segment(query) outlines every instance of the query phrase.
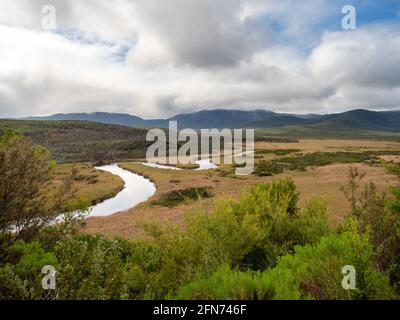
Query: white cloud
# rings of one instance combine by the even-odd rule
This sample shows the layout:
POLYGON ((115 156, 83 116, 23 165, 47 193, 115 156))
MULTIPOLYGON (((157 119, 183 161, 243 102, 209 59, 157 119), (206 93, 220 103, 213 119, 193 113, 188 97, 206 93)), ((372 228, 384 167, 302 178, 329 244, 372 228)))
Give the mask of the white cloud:
POLYGON ((314 49, 308 61, 308 65, 314 78, 323 83, 330 83, 337 89, 338 93, 332 102, 328 104, 332 107, 345 107, 356 106, 370 108, 399 108, 400 76, 400 25, 375 25, 370 27, 353 32, 341 32, 329 33, 325 35, 320 46, 314 49))

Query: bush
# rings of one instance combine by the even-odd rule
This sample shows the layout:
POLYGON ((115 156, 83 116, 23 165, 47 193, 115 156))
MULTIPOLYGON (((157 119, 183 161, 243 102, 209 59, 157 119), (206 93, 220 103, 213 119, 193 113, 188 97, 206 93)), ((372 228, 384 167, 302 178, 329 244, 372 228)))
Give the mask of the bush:
POLYGON ((57 267, 58 263, 54 254, 50 252, 45 252, 41 245, 37 242, 26 243, 22 240, 18 240, 13 245, 8 248, 8 257, 5 259, 10 262, 0 266, 0 299, 38 299, 43 298, 45 293, 41 286, 41 281, 44 276, 41 272, 43 266, 50 265, 57 267))
POLYGON ((203 198, 209 198, 213 196, 209 188, 203 187, 197 188, 191 188, 179 190, 175 190, 167 192, 162 194, 158 200, 152 201, 152 205, 157 205, 167 207, 173 207, 178 205, 188 200, 195 200, 203 198))
POLYGON ((267 176, 271 176, 282 173, 284 169, 284 165, 282 164, 271 161, 267 161, 263 160, 257 163, 256 162, 255 168, 253 174, 258 176, 260 177, 267 176))
POLYGON ((299 212, 294 221, 294 228, 298 233, 298 237, 295 243, 303 245, 308 244, 312 244, 318 242, 322 236, 328 235, 331 231, 328 218, 328 213, 327 204, 324 200, 317 197, 312 197, 299 212))
POLYGON ((222 300, 226 299, 231 300, 262 300, 271 299, 273 294, 272 288, 268 284, 264 282, 260 274, 252 271, 243 272, 237 271, 232 271, 229 265, 222 265, 217 271, 207 278, 203 278, 183 286, 174 298, 177 299, 192 300, 196 299, 203 300, 222 300))
POLYGON ((124 240, 108 240, 99 236, 67 236, 58 243, 55 249, 56 254, 60 263, 58 280, 59 298, 64 299, 144 299, 153 288, 150 287, 153 272, 158 270, 160 253, 151 245, 138 242, 131 242, 124 240))
POLYGON ((263 242, 260 246, 254 247, 252 251, 247 255, 243 262, 244 265, 253 270, 262 270, 275 265, 278 257, 287 253, 291 253, 295 245, 301 245, 318 241, 323 236, 327 235, 330 231, 327 215, 327 208, 325 203, 317 198, 310 199, 307 203, 304 209, 300 210, 297 205, 299 195, 293 182, 289 179, 271 182, 270 184, 261 184, 254 187, 247 193, 242 198, 235 209, 238 215, 249 214, 256 215, 265 235, 263 242))
POLYGON ((11 243, 18 239, 32 240, 39 230, 53 221, 63 213, 78 210, 69 206, 70 201, 76 199, 72 185, 72 183, 78 172, 74 171, 71 175, 65 178, 62 184, 52 192, 48 192, 54 177, 55 162, 51 161, 49 152, 43 147, 35 144, 21 135, 11 130, 5 130, 0 139, 0 233, 9 237, 7 241, 11 243))
POLYGON ((174 293, 182 284, 187 283, 197 278, 207 276, 218 269, 221 264, 228 264, 234 267, 240 264, 244 256, 255 246, 261 243, 263 238, 262 231, 259 227, 256 217, 248 215, 239 220, 228 201, 219 204, 213 213, 203 212, 188 213, 185 215, 186 225, 185 229, 170 228, 156 235, 156 242, 162 253, 162 265, 158 281, 159 299, 168 293, 174 293))
POLYGON ((395 298, 395 294, 390 286, 388 277, 374 269, 373 248, 366 234, 358 234, 353 223, 349 228, 349 230, 340 235, 333 235, 322 238, 318 244, 295 247, 295 254, 285 256, 280 259, 276 268, 265 272, 274 291, 274 299, 386 299, 395 298), (344 290, 341 285, 343 277, 341 270, 344 265, 353 265, 356 270, 356 290, 344 290))

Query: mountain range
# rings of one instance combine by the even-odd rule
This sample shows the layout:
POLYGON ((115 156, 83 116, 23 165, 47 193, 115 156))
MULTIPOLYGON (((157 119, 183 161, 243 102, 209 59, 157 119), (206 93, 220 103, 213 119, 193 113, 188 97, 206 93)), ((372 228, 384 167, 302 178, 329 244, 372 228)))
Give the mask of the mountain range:
POLYGON ((168 121, 177 121, 180 128, 191 128, 195 129, 206 128, 252 128, 269 129, 278 128, 295 129, 300 127, 316 131, 325 130, 331 131, 340 130, 359 130, 393 132, 400 132, 400 111, 370 111, 362 109, 353 110, 341 113, 320 115, 316 114, 302 115, 277 113, 270 111, 262 110, 246 111, 223 109, 217 109, 213 110, 204 110, 196 112, 179 114, 167 119, 145 119, 135 116, 127 114, 99 112, 91 113, 75 113, 59 114, 43 117, 32 117, 22 119, 24 120, 72 120, 87 121, 141 128, 158 127, 168 127, 168 121))

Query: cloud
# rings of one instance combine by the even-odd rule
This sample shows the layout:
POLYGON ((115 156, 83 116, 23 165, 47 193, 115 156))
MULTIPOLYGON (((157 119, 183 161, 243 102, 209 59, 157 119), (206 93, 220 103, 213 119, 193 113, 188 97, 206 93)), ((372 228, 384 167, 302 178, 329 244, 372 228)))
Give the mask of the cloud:
POLYGON ((320 27, 335 15, 340 23, 340 11, 326 0, 308 1, 237 0, 166 0, 162 2, 154 0, 93 0, 89 1, 53 0, 16 0, 0 3, 0 10, 8 14, 0 16, 0 117, 52 114, 58 112, 91 112, 95 111, 126 112, 146 117, 165 117, 179 112, 222 107, 249 109, 262 108, 287 112, 333 112, 358 107, 391 109, 400 107, 400 48, 399 25, 386 23, 362 26, 353 32, 337 31, 320 27), (58 29, 54 32, 43 31, 40 26, 41 8, 45 3, 56 6, 58 29))
POLYGON ((310 65, 316 77, 329 78, 338 85, 346 85, 372 87, 400 87, 400 25, 391 25, 389 26, 378 26, 362 29, 356 32, 338 32, 326 34, 320 46, 314 49, 310 59, 310 65))
POLYGON ((324 37, 320 46, 314 49, 307 63, 313 77, 323 83, 329 83, 337 88, 337 95, 333 102, 332 108, 335 104, 341 106, 357 106, 369 108, 399 108, 400 76, 400 24, 375 25, 353 32, 341 32, 327 33, 324 37))

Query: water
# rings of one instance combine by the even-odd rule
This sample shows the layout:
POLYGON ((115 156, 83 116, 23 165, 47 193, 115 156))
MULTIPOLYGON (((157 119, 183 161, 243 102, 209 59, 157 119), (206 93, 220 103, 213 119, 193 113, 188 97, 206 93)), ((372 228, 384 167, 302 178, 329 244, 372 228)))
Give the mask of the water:
POLYGON ((143 162, 145 163, 142 163, 142 165, 149 167, 161 169, 172 170, 183 170, 183 169, 172 166, 165 165, 161 165, 156 163, 143 162))
POLYGON ((123 169, 115 164, 97 167, 96 169, 109 172, 122 178, 125 183, 124 189, 114 197, 104 201, 92 207, 89 216, 106 216, 118 212, 127 210, 140 203, 145 201, 155 194, 156 190, 155 185, 149 180, 139 175, 123 169))
MULTIPOLYGON (((199 168, 194 169, 196 170, 206 170, 215 169, 219 167, 210 161, 212 160, 210 159, 204 159, 202 160, 197 160, 195 163, 199 165, 199 168)), ((149 167, 170 170, 183 170, 183 169, 172 166, 158 164, 149 162, 142 163, 142 164, 149 167)), ((234 157, 242 157, 255 152, 253 151, 246 151, 234 155, 234 157)))
POLYGON ((199 160, 195 163, 199 165, 199 168, 195 169, 196 170, 204 170, 215 169, 219 167, 213 163, 212 163, 210 159, 206 159, 202 160, 199 160))

